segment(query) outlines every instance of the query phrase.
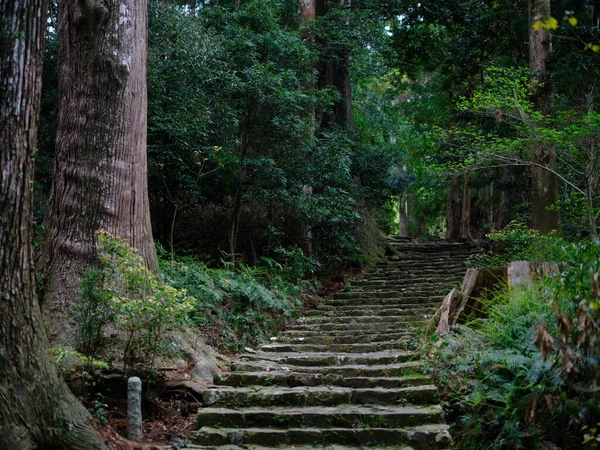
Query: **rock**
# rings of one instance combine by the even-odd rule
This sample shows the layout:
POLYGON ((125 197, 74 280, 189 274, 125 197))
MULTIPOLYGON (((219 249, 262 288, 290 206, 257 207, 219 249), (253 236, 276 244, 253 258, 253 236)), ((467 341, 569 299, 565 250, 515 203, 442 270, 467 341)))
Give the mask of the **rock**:
POLYGON ((511 263, 508 267, 507 274, 508 272, 507 278, 509 289, 513 290, 518 286, 531 286, 536 281, 546 276, 550 276, 558 273, 559 269, 557 263, 547 262, 540 262, 517 261, 511 263))

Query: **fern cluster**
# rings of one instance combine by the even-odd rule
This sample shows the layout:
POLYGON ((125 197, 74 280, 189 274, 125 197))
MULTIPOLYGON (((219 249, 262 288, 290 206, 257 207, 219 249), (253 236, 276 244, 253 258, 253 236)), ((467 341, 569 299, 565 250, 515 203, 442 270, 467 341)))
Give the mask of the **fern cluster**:
POLYGON ((282 275, 286 267, 273 261, 266 267, 249 267, 241 264, 234 267, 214 269, 192 257, 160 258, 161 269, 166 283, 177 289, 185 289, 188 295, 195 299, 195 307, 191 315, 192 323, 201 330, 206 337, 208 344, 222 351, 237 351, 267 340, 289 321, 299 316, 302 304, 300 300, 304 288, 311 288, 295 280, 299 271, 291 270, 294 280, 285 280, 282 275))

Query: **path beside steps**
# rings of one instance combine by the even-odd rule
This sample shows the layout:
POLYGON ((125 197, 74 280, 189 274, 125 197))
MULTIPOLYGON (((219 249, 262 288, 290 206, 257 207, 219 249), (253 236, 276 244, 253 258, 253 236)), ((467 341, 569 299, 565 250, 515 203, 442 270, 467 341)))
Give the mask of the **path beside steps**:
POLYGON ((415 334, 415 328, 427 322, 449 290, 461 281, 466 269, 466 261, 473 248, 465 245, 437 240, 409 240, 395 239, 390 241, 400 255, 382 261, 362 278, 352 282, 347 290, 327 299, 317 310, 309 311, 271 344, 262 346, 259 351, 242 355, 229 372, 218 375, 203 397, 204 407, 199 410, 197 419, 200 428, 194 435, 195 448, 240 449, 292 448, 345 450, 357 448, 422 449, 444 449, 450 446, 450 437, 442 416, 436 389, 428 377, 420 372, 420 363, 410 348, 410 340, 415 334))

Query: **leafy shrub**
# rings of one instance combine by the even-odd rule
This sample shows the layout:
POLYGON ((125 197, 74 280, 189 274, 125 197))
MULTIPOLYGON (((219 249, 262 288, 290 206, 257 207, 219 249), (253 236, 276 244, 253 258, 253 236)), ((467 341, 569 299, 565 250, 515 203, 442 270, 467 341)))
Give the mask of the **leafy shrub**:
POLYGON ((117 238, 106 231, 98 231, 97 236, 97 248, 101 267, 89 271, 82 281, 82 302, 75 306, 72 317, 77 329, 77 349, 82 353, 93 358, 108 350, 109 356, 122 360, 126 365, 139 364, 147 364, 152 367, 156 356, 170 353, 170 348, 166 336, 168 332, 174 330, 187 321, 188 314, 193 308, 192 298, 187 296, 185 289, 176 289, 166 284, 146 268, 140 255, 125 240, 117 238))
MULTIPOLYGON (((271 260, 273 268, 249 267, 239 263, 236 267, 228 264, 225 269, 212 269, 196 259, 190 256, 174 258, 160 258, 160 263, 164 276, 165 282, 175 289, 185 289, 187 293, 195 299, 195 308, 190 314, 191 320, 204 334, 209 345, 221 350, 238 351, 247 346, 263 342, 273 335, 289 321, 298 316, 302 304, 299 299, 303 287, 282 278, 281 274, 285 271, 285 266, 271 260)), ((290 278, 296 282, 300 270, 297 266, 290 278)), ((309 262, 301 260, 303 266, 309 262)))
POLYGON ((528 261, 560 261, 563 256, 563 247, 569 243, 559 236, 556 231, 546 234, 542 234, 538 231, 528 227, 522 223, 515 221, 511 221, 503 230, 493 230, 486 235, 492 243, 493 254, 477 255, 471 259, 470 264, 481 267, 499 265, 508 265, 510 262, 523 260, 528 261))
MULTIPOLYGON (((510 292, 499 292, 488 303, 489 316, 457 327, 450 333, 433 342, 437 350, 433 359, 436 377, 443 389, 447 409, 454 423, 453 434, 460 448, 519 449, 547 448, 543 442, 550 441, 562 448, 597 448, 600 417, 600 329, 599 300, 600 247, 590 240, 571 245, 557 240, 551 243, 553 254, 559 262, 560 272, 555 278, 542 280, 535 286, 510 292)), ((523 240, 523 248, 530 244, 523 240)), ((519 230, 515 235, 524 236, 519 230)), ((540 236, 532 234, 534 240, 540 236)))

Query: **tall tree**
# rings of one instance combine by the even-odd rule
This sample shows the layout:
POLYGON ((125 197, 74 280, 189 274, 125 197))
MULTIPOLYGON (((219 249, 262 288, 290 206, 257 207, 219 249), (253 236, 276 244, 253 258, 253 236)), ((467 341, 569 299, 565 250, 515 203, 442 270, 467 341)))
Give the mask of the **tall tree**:
POLYGON ((44 224, 47 229, 40 266, 48 279, 41 305, 51 341, 70 336, 64 319, 72 301, 79 296, 81 274, 97 264, 95 232, 101 228, 127 240, 138 250, 151 270, 157 270, 157 259, 153 243, 148 202, 146 151, 147 125, 147 0, 105 1, 92 0, 84 2, 59 2, 59 126, 57 134, 53 181, 47 215, 44 224))
POLYGON ((93 426, 88 412, 77 400, 60 377, 48 351, 48 344, 36 295, 32 256, 32 214, 33 166, 32 155, 36 140, 41 82, 41 70, 47 10, 47 0, 34 0, 27 2, 12 0, 0 0, 0 219, 0 347, 0 449, 62 448, 107 449, 93 426))
MULTIPOLYGON (((541 232, 546 233, 558 228, 560 215, 557 209, 548 208, 559 200, 559 189, 558 178, 555 174, 557 161, 556 153, 542 145, 534 145, 531 149, 532 165, 531 182, 532 226, 541 232)), ((537 90, 536 95, 537 108, 544 114, 550 114, 553 108, 554 87, 547 75, 547 61, 550 55, 552 46, 550 34, 546 27, 535 25, 541 23, 547 23, 551 16, 550 0, 529 0, 529 60, 530 70, 533 76, 532 83, 537 90)))

